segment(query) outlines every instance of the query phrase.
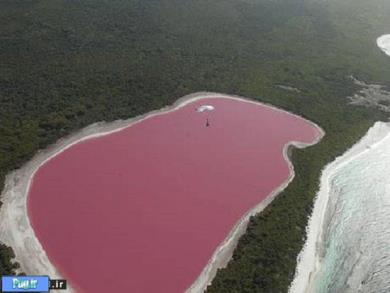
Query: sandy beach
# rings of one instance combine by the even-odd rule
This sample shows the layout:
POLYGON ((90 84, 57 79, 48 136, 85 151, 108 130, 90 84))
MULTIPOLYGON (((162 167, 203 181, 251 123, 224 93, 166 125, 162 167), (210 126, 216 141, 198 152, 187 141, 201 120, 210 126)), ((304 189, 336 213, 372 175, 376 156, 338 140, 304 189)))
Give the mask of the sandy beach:
POLYGON ((378 38, 377 40, 377 44, 380 49, 386 54, 390 56, 390 34, 386 34, 388 35, 383 35, 378 38))
MULTIPOLYGON (((14 171, 7 175, 4 189, 1 195, 2 207, 0 211, 0 240, 13 248, 16 256, 16 261, 20 263, 22 271, 28 274, 41 275, 48 275, 52 278, 61 278, 60 274, 51 263, 35 235, 30 223, 27 212, 27 197, 32 179, 37 170, 49 160, 73 145, 85 140, 117 132, 143 120, 158 115, 162 115, 178 109, 187 104, 204 98, 219 97, 237 100, 262 105, 298 117, 298 116, 272 106, 235 96, 226 95, 217 93, 202 92, 189 95, 178 99, 173 105, 130 119, 111 122, 98 122, 84 128, 58 141, 44 150, 38 151, 36 155, 20 169, 14 171)), ((283 155, 289 166, 290 174, 287 180, 275 190, 268 195, 266 199, 245 214, 234 227, 227 237, 215 251, 208 264, 200 275, 187 292, 202 292, 212 280, 218 268, 226 266, 230 258, 240 236, 244 233, 250 217, 264 209, 273 199, 276 195, 286 187, 294 177, 294 170, 288 155, 289 147, 303 148, 316 143, 323 137, 324 131, 312 122, 305 120, 316 128, 319 134, 315 142, 311 144, 304 144, 293 141, 284 146, 283 155)), ((74 292, 75 290, 71 288, 66 292, 74 292)))
POLYGON ((329 200, 329 193, 330 189, 329 184, 334 173, 339 169, 368 151, 377 144, 381 142, 386 136, 390 135, 390 123, 377 122, 374 126, 371 127, 364 137, 341 156, 337 158, 323 169, 320 182, 320 187, 315 200, 313 212, 310 217, 307 229, 307 239, 304 247, 298 257, 298 264, 296 270, 295 277, 290 287, 289 292, 294 293, 312 292, 313 281, 321 263, 320 251, 322 246, 323 236, 323 226, 329 200))

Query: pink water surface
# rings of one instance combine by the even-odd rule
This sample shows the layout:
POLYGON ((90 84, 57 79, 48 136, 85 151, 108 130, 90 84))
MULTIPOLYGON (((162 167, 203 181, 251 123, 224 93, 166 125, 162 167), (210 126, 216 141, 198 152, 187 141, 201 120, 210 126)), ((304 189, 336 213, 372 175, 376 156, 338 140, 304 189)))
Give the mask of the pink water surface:
POLYGON ((123 292, 150 293, 154 292, 169 293, 182 292, 191 285, 205 266, 215 250, 240 218, 288 178, 289 170, 282 154, 283 146, 290 141, 313 142, 319 134, 317 129, 302 119, 267 107, 241 101, 219 98, 207 98, 189 104, 170 113, 152 117, 116 133, 78 143, 44 164, 35 175, 29 194, 29 216, 36 234, 52 262, 66 278, 82 292, 94 293, 123 292), (194 111, 197 107, 204 104, 214 105, 215 110, 201 113, 194 111), (207 117, 211 127, 205 127, 207 117))

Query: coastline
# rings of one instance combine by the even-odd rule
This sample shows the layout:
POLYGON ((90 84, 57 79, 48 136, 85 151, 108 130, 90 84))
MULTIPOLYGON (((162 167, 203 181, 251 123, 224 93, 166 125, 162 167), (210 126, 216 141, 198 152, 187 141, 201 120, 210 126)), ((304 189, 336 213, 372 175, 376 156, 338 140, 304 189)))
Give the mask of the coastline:
MULTIPOLYGON (((48 275, 53 278, 61 278, 60 274, 48 258, 43 248, 36 237, 28 217, 27 198, 30 186, 34 175, 41 166, 54 157, 72 146, 82 141, 120 131, 148 118, 169 113, 178 109, 192 102, 206 98, 211 98, 215 97, 232 99, 256 104, 277 110, 304 120, 316 128, 319 134, 314 143, 306 144, 292 141, 284 146, 283 155, 289 166, 290 174, 287 180, 283 183, 264 200, 244 215, 234 227, 226 238, 216 249, 207 265, 203 270, 201 274, 186 292, 200 292, 205 289, 214 277, 218 268, 226 266, 240 237, 245 231, 250 216, 258 213, 266 207, 291 181, 295 175, 293 167, 288 155, 288 151, 291 146, 302 148, 318 143, 324 135, 324 131, 316 124, 300 116, 264 103, 232 95, 207 92, 200 92, 184 96, 171 105, 133 118, 111 122, 100 122, 92 124, 61 139, 44 150, 39 150, 36 155, 19 169, 13 171, 6 176, 5 185, 0 198, 3 204, 0 210, 0 239, 7 245, 12 247, 16 255, 15 260, 20 263, 22 271, 27 274, 48 275)), ((74 289, 70 288, 65 292, 74 292, 74 289)))
POLYGON ((310 216, 306 230, 307 238, 303 248, 299 254, 297 260, 297 265, 293 282, 291 283, 288 293, 303 293, 312 292, 313 286, 313 282, 321 264, 321 257, 320 255, 322 248, 324 221, 326 220, 326 215, 330 203, 329 184, 333 174, 341 167, 356 159, 380 142, 386 137, 390 135, 390 123, 380 122, 376 122, 361 139, 343 154, 325 166, 322 171, 321 176, 319 189, 316 196, 312 213, 310 216))

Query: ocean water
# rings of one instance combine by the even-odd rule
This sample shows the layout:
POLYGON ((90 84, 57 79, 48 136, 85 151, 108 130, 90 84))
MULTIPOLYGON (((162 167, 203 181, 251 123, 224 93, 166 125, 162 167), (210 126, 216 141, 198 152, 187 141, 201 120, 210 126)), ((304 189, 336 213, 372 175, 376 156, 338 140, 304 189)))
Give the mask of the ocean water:
POLYGON ((312 284, 312 292, 326 293, 351 292, 371 292, 379 293, 390 292, 390 134, 373 146, 369 147, 356 158, 341 166, 331 174, 329 184, 330 196, 325 216, 322 243, 320 250, 320 266, 312 284))

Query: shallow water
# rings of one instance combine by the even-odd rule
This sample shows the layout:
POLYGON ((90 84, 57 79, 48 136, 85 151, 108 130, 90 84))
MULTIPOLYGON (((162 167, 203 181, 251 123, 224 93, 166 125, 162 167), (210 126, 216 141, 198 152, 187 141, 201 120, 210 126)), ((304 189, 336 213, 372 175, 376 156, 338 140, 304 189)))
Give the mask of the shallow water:
POLYGON ((326 293, 349 292, 390 292, 390 134, 374 147, 369 148, 359 156, 334 172, 330 180, 330 197, 325 218, 322 258, 320 268, 314 280, 312 292, 326 293))

